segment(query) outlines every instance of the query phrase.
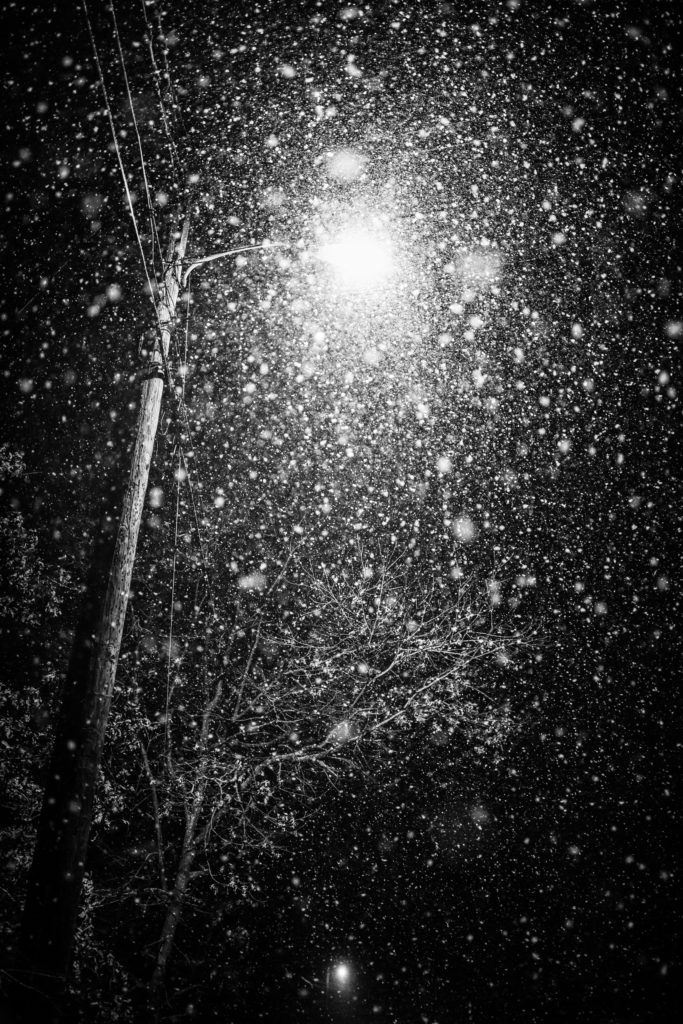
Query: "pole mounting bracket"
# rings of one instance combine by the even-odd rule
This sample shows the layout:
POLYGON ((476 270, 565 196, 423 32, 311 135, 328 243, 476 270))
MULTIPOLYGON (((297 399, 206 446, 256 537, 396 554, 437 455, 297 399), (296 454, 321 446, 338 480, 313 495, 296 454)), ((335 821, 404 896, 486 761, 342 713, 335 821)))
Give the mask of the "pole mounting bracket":
POLYGON ((162 363, 154 362, 138 372, 138 380, 141 382, 154 379, 160 379, 165 381, 166 377, 162 363))

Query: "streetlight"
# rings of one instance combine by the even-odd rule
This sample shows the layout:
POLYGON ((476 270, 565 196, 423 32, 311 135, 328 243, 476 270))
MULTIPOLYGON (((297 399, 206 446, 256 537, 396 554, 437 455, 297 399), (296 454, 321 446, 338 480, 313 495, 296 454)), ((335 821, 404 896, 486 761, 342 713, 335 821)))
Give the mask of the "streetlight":
POLYGON ((334 977, 339 987, 344 987, 350 977, 350 970, 347 964, 341 963, 334 968, 334 977))
POLYGON ((348 994, 348 990, 352 975, 350 967, 347 963, 339 962, 333 965, 328 965, 325 977, 325 1002, 327 1013, 330 1014, 330 994, 340 997, 348 994))
POLYGON ((332 267, 342 287, 351 290, 371 290, 388 278, 394 270, 393 254, 391 244, 389 240, 364 229, 354 229, 350 228, 343 231, 333 240, 322 246, 318 253, 320 259, 332 267))
MULTIPOLYGON (((285 247, 284 243, 263 243, 220 252, 189 262, 185 258, 191 220, 187 214, 180 232, 171 234, 158 295, 153 297, 158 334, 142 378, 138 417, 130 470, 103 596, 96 604, 90 599, 74 640, 74 653, 65 684, 63 710, 55 740, 24 910, 24 947, 40 975, 58 977, 66 975, 78 910, 93 812, 93 801, 116 676, 137 546, 166 377, 172 330, 181 286, 186 286, 195 267, 243 252, 285 247)), ((347 239, 337 253, 337 265, 344 268, 353 260, 354 245, 347 239)))
MULTIPOLYGON (((355 290, 371 289, 389 277, 394 271, 393 249, 389 239, 361 228, 347 228, 320 247, 316 254, 318 259, 332 267, 340 283, 344 287, 355 290)), ((256 243, 216 253, 194 260, 184 269, 182 284, 187 286, 191 272, 198 267, 217 260, 253 251, 266 251, 276 248, 290 248, 292 243, 267 241, 256 243)))

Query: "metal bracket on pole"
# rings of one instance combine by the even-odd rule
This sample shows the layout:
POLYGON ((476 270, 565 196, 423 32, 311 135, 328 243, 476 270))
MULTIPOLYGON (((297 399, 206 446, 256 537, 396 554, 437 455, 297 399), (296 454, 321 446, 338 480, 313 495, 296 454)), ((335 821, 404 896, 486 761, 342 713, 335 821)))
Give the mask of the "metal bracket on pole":
POLYGON ((144 382, 153 379, 159 379, 166 380, 166 376, 163 364, 159 362, 151 363, 138 373, 137 377, 139 382, 144 382))

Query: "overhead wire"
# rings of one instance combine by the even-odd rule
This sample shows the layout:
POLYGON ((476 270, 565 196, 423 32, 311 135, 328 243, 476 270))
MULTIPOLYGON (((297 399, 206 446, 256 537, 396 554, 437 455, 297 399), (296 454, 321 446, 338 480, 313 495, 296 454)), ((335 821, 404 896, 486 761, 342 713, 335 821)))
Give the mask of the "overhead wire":
POLYGON ((111 104, 101 63, 88 7, 87 0, 81 0, 99 79, 105 101, 105 106, 115 151, 123 182, 129 210, 132 221, 151 300, 154 310, 156 325, 159 332, 159 351, 162 365, 169 387, 172 388, 172 377, 162 339, 163 329, 159 315, 158 305, 155 296, 155 286, 152 282, 144 249, 135 211, 131 192, 116 131, 111 104))
MULTIPOLYGON (((174 121, 178 121, 178 106, 176 100, 174 87, 167 56, 168 49, 165 45, 162 49, 162 56, 164 68, 164 74, 168 87, 171 99, 171 103, 172 117, 174 121)), ((161 13, 156 2, 153 2, 153 7, 156 17, 159 33, 159 39, 166 42, 166 38, 161 19, 161 13)))
MULTIPOLYGON (((179 410, 183 419, 186 435, 189 442, 191 435, 191 428, 189 420, 189 413, 185 399, 187 370, 188 364, 190 314, 192 298, 191 289, 187 280, 187 291, 185 296, 186 304, 183 362, 181 366, 181 385, 180 394, 176 394, 179 410)), ((206 576, 208 580, 208 569, 199 517, 197 510, 187 458, 187 453, 183 452, 183 458, 193 512, 199 548, 206 576)), ((201 513, 203 518, 204 512, 199 499, 201 513)), ((180 360, 180 354, 176 344, 176 352, 180 360)))
MULTIPOLYGON (((129 184, 116 131, 110 99, 105 80, 88 7, 87 0, 81 0, 99 79, 105 101, 105 106, 114 146, 123 182, 129 210, 132 221, 151 300, 153 305, 156 323, 156 327, 159 332, 159 352, 163 369, 169 388, 173 388, 173 380, 162 338, 164 328, 160 320, 158 304, 155 298, 155 286, 152 282, 135 211, 129 184)), ((141 148, 141 153, 144 167, 144 155, 141 148)), ((135 118, 131 99, 131 110, 135 118)), ((138 139, 141 145, 139 134, 138 139)))
MULTIPOLYGON (((171 588, 168 633, 168 648, 166 673, 165 722, 165 748, 168 752, 169 735, 168 730, 170 701, 172 690, 171 679, 173 659, 173 639, 175 620, 175 593, 177 577, 179 528, 181 501, 181 486, 183 482, 187 484, 196 538, 203 569, 203 577, 213 605, 215 602, 203 535, 187 453, 183 441, 183 430, 189 442, 191 435, 188 409, 185 400, 185 374, 181 373, 181 386, 173 388, 176 406, 174 458, 177 452, 178 461, 175 472, 176 492, 171 588)), ((191 298, 188 293, 185 321, 183 364, 186 368, 189 343, 190 306, 191 298)), ((174 337, 174 345, 176 357, 180 362, 180 353, 174 337)))
MULTIPOLYGON (((190 311, 192 300, 190 280, 192 271, 202 265, 222 257, 233 255, 248 251, 283 247, 280 243, 268 243, 270 244, 249 245, 217 253, 197 259, 190 264, 180 280, 187 288, 185 297, 187 308, 185 322, 184 355, 184 362, 185 372, 181 374, 182 381, 180 394, 176 395, 180 414, 183 419, 186 435, 189 441, 191 434, 188 409, 185 400, 185 388, 189 338, 190 311)), ((201 493, 201 487, 197 487, 197 499, 195 500, 187 457, 187 453, 183 452, 184 462, 198 543, 208 585, 211 591, 210 575, 204 547, 204 542, 200 522, 199 513, 204 521, 205 515, 201 493)), ((179 360, 180 354, 176 342, 175 349, 179 360)))
POLYGON ((172 567, 171 598, 169 616, 166 686, 164 724, 164 750, 168 753, 169 731, 169 715, 171 691, 171 675, 173 660, 173 638, 175 603, 175 594, 177 563, 180 504, 181 464, 181 453, 178 448, 178 468, 176 472, 176 494, 174 536, 172 567))
POLYGON ((154 299, 155 290, 151 280, 141 236, 137 221, 132 197, 117 135, 110 101, 92 25, 87 0, 81 0, 99 79, 105 101, 105 106, 113 140, 115 152, 123 181, 126 198, 135 233, 150 294, 151 299, 154 304, 158 319, 158 313, 154 299))
POLYGON ((153 78, 162 120, 170 154, 172 172, 177 184, 180 167, 180 159, 175 141, 172 136, 160 83, 162 75, 159 69, 155 54, 152 31, 152 27, 147 15, 147 5, 146 0, 141 0, 142 10, 146 28, 146 39, 153 70, 153 78))
MULTIPOLYGON (((181 433, 175 438, 178 458, 175 525, 169 622, 166 690, 165 743, 168 744, 168 715, 170 703, 175 600, 177 573, 178 536, 180 516, 180 485, 183 478, 187 481, 195 529, 206 583, 211 592, 212 588, 198 508, 203 516, 201 497, 196 497, 181 433)), ((163 331, 157 303, 128 180, 118 139, 110 100, 88 7, 87 0, 81 0, 96 67, 105 102, 105 107, 130 214, 151 299, 154 306, 157 329, 163 331)), ((136 117, 113 2, 110 7, 119 57, 140 154, 141 165, 152 231, 152 261, 154 266, 154 248, 155 242, 161 255, 162 265, 166 270, 151 199, 143 148, 136 117)), ((175 395, 177 405, 188 439, 192 436, 185 396, 185 379, 183 374, 180 394, 175 387, 167 355, 160 338, 159 350, 162 365, 171 393, 175 395)), ((184 365, 187 366, 190 302, 188 297, 185 337, 184 365)), ((172 82, 164 53, 167 81, 172 92, 172 82)), ((160 17, 157 10, 157 18, 160 25, 160 17)), ((174 339, 178 359, 179 353, 174 339)))
MULTIPOLYGON (((183 482, 187 485, 194 529, 203 570, 203 578, 211 604, 215 607, 215 599, 202 527, 204 512, 199 494, 202 482, 198 481, 196 497, 193 482, 193 475, 188 462, 189 454, 183 442, 183 431, 189 444, 191 441, 191 427, 189 419, 189 413, 185 399, 186 387, 186 371, 188 363, 189 337, 191 306, 191 292, 189 288, 185 296, 186 305, 183 360, 180 370, 181 385, 174 387, 177 414, 175 448, 178 454, 178 463, 176 471, 176 500, 175 529, 172 568, 171 607, 169 611, 169 653, 172 649, 175 602, 175 586, 177 567, 179 517, 180 513, 180 487, 183 482)), ((166 695, 167 703, 170 702, 171 686, 171 654, 167 663, 166 695)), ((181 355, 174 336, 174 346, 176 357, 180 364, 181 355)), ((165 718, 168 720, 168 707, 165 718)))
POLYGON ((182 389, 181 393, 183 400, 185 396, 186 378, 188 363, 190 317, 191 313, 192 295, 191 287, 188 279, 186 276, 186 292, 184 297, 186 302, 186 309, 184 339, 183 364, 184 371, 181 376, 182 384, 182 389))
POLYGON ((171 371, 163 344, 162 336, 164 329, 160 320, 158 304, 155 298, 156 289, 152 281, 131 194, 130 188, 116 131, 112 109, 95 38, 89 11, 86 0, 81 0, 99 79, 105 101, 105 106, 110 127, 115 151, 121 174, 129 210, 132 221, 150 296, 153 306, 156 323, 156 327, 159 332, 159 350, 162 366, 168 384, 171 389, 173 384, 171 371))
MULTIPOLYGON (((187 289, 185 297, 187 304, 185 324, 184 353, 184 362, 185 372, 181 374, 182 383, 180 393, 177 397, 179 413, 183 418, 186 434, 189 440, 191 436, 191 429, 185 395, 186 370, 189 339, 190 310, 192 301, 190 279, 192 271, 200 266, 220 258, 255 250, 267 250, 284 247, 283 243, 271 242, 267 244, 257 244, 244 246, 202 257, 190 263, 181 278, 181 282, 187 289)), ((197 511, 197 504, 203 521, 205 515, 199 486, 196 502, 185 452, 184 461, 198 542, 207 580, 210 589, 210 579, 208 565, 206 558, 199 515, 197 511)), ((176 342, 176 355, 180 358, 176 342)))
MULTIPOLYGON (((139 228, 114 121, 112 109, 88 7, 87 0, 81 0, 91 45, 101 87, 104 95, 106 111, 119 167, 143 267, 155 313, 158 330, 162 330, 158 307, 139 228)), ((172 593, 169 629, 169 651, 167 665, 167 696, 166 721, 168 721, 168 702, 170 702, 170 675, 172 660, 173 618, 175 602, 175 590, 177 563, 177 547, 180 499, 179 491, 181 472, 178 477, 176 531, 175 533, 172 581, 172 593)), ((163 367, 171 389, 173 383, 167 357, 160 339, 159 349, 163 367)), ((186 463, 184 453, 179 450, 179 463, 186 463)), ((168 738, 168 725, 166 725, 166 743, 168 738)))
POLYGON ((152 263, 156 278, 157 274, 155 256, 155 248, 157 248, 163 273, 164 261, 164 254, 160 242, 148 179, 143 148, 129 82, 125 59, 121 42, 115 10, 114 2, 111 0, 110 9, 119 59, 125 85, 127 98, 139 152, 146 199, 150 224, 152 251, 152 263))

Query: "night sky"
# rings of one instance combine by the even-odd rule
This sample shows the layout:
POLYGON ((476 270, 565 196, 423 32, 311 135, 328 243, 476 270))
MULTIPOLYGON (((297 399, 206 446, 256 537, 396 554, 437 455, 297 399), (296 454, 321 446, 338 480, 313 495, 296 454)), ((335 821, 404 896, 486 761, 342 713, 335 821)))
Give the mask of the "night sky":
MULTIPOLYGON (((443 605, 467 580, 490 604, 495 656, 468 670, 475 697, 459 720, 435 705, 413 715, 366 755, 361 730, 357 761, 337 779, 284 786, 275 841, 212 839, 197 858, 197 884, 180 923, 163 1020, 643 1024, 678 1020, 681 940, 676 848, 680 759, 680 425, 681 258, 675 235, 680 211, 680 16, 671 2, 333 3, 119 3, 115 9, 152 200, 151 230, 138 147, 109 9, 92 4, 91 16, 151 280, 159 271, 178 202, 191 209, 190 259, 268 240, 268 248, 196 267, 181 298, 169 363, 186 408, 184 462, 178 463, 173 401, 167 399, 153 464, 88 864, 88 910, 77 946, 72 1019, 135 1021, 161 913, 149 876, 140 766, 124 753, 144 733, 151 752, 162 732, 167 665, 178 665, 175 697, 190 720, 203 649, 196 641, 197 608, 211 607, 215 623, 242 606, 272 628, 274 644, 318 636, 309 581, 331 580, 351 602, 351 579, 382 579, 383 566, 399 564, 421 594, 435 588, 443 605), (169 651, 167 618, 175 598, 175 632, 169 651)), ((5 722, 1 848, 9 866, 0 931, 9 968, 59 689, 102 515, 118 513, 134 432, 141 359, 154 334, 154 316, 82 9, 6 3, 3 133, 2 464, 3 652, 0 707, 5 722)), ((318 743, 344 715, 309 669, 295 728, 318 743)), ((368 671, 348 621, 327 608, 320 621, 349 635, 349 679, 368 671)), ((282 665, 260 639, 258 671, 282 665)), ((247 627, 233 654, 251 671, 247 627)))

